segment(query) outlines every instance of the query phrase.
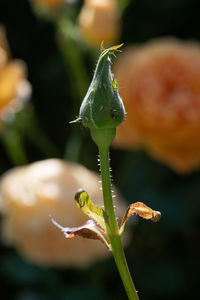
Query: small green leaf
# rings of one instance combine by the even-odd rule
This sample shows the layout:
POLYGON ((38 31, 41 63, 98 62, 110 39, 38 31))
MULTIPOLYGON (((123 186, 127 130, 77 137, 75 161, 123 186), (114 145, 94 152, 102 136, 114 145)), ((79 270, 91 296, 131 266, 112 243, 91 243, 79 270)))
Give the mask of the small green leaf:
POLYGON ((129 206, 122 220, 120 227, 120 234, 122 234, 124 230, 125 224, 128 219, 131 215, 135 214, 143 218, 148 220, 148 219, 153 221, 154 222, 158 222, 161 216, 161 213, 158 211, 153 210, 141 202, 137 202, 130 205, 129 206))
POLYGON ((77 205, 83 212, 84 213, 91 218, 105 230, 105 221, 104 217, 105 215, 105 211, 101 208, 98 206, 94 205, 91 199, 87 193, 87 192, 82 189, 79 189, 75 195, 75 201, 77 205))
POLYGON ((117 0, 120 13, 122 14, 126 8, 127 8, 131 1, 129 0, 117 0))
POLYGON ((59 224, 51 217, 51 220, 53 224, 61 230, 64 234, 66 238, 72 238, 76 236, 77 236, 90 239, 98 240, 102 242, 110 251, 111 249, 111 247, 109 243, 108 242, 108 238, 105 232, 92 220, 88 220, 84 225, 77 227, 64 227, 59 224))

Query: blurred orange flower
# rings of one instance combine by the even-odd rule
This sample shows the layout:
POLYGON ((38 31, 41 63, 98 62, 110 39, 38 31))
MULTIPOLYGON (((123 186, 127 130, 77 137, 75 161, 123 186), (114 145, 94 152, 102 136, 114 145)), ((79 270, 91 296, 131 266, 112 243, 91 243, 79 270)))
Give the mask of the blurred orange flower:
POLYGON ((39 5, 52 9, 54 9, 62 5, 65 1, 66 0, 29 0, 32 2, 39 5))
POLYGON ((115 143, 116 147, 133 148, 145 147, 149 153, 158 160, 167 164, 173 169, 179 173, 185 173, 190 172, 194 169, 200 167, 200 141, 199 137, 200 129, 200 44, 185 42, 170 38, 168 39, 160 39, 152 41, 141 47, 130 48, 125 51, 116 63, 115 68, 115 73, 119 86, 119 91, 124 101, 127 112, 127 120, 118 127, 115 143))
POLYGON ((30 94, 31 88, 30 90, 30 85, 26 79, 26 67, 24 62, 19 60, 11 60, 10 58, 9 49, 6 38, 4 28, 0 25, 0 127, 3 119, 4 120, 22 107, 24 102, 30 94))
MULTIPOLYGON (((79 226, 84 224, 88 218, 76 205, 74 200, 74 196, 77 190, 81 187, 87 191, 95 203, 100 206, 103 206, 102 195, 100 190, 99 177, 93 172, 78 164, 71 163, 56 159, 47 159, 49 160, 40 161, 24 167, 19 167, 10 171, 3 176, 0 187, 1 189, 0 206, 3 213, 2 229, 3 239, 7 244, 15 247, 27 258, 37 264, 62 267, 67 266, 77 267, 86 266, 101 258, 106 257, 109 253, 103 244, 98 241, 89 240, 77 237, 72 239, 65 239, 64 234, 50 222, 50 214, 57 222, 63 226, 79 226)), ((123 202, 116 209, 119 216, 123 216, 123 202)))
POLYGON ((81 33, 85 41, 90 45, 99 47, 99 46, 103 40, 105 45, 110 45, 119 38, 120 30, 120 18, 117 9, 117 2, 114 0, 85 0, 85 1, 79 16, 78 21, 81 33))

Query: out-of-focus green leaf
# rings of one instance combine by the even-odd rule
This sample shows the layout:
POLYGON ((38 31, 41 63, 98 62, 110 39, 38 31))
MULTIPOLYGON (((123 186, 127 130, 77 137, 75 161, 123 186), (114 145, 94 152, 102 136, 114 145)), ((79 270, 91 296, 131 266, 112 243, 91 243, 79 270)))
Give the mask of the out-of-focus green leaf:
POLYGON ((105 212, 103 209, 98 206, 94 205, 91 199, 87 193, 87 192, 82 189, 79 189, 75 195, 75 201, 77 205, 83 212, 84 213, 91 218, 105 230, 105 221, 104 217, 106 213, 105 212))
POLYGON ((135 214, 145 219, 149 220, 149 219, 153 221, 154 222, 158 222, 161 216, 161 213, 158 211, 153 210, 143 203, 141 202, 137 202, 130 205, 129 206, 122 220, 120 228, 120 234, 124 231, 124 227, 126 222, 131 215, 135 214))
POLYGON ((60 229, 64 234, 66 238, 72 238, 76 236, 79 236, 85 238, 97 240, 101 241, 110 251, 111 249, 107 239, 105 232, 92 220, 88 220, 84 225, 77 227, 63 227, 59 224, 52 218, 51 219, 52 223, 60 229))
POLYGON ((129 4, 130 2, 130 0, 117 0, 119 9, 121 14, 122 12, 123 14, 123 12, 129 4))

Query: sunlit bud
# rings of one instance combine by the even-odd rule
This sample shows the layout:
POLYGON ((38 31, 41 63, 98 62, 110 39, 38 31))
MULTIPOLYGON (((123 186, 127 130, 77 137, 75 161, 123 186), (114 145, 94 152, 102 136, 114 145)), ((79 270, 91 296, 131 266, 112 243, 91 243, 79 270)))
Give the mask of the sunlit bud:
POLYGON ((112 74, 110 66, 111 64, 111 60, 110 56, 112 55, 114 50, 118 49, 121 46, 118 46, 103 50, 97 63, 96 69, 91 83, 87 93, 84 99, 80 108, 80 118, 84 126, 88 127, 91 129, 107 129, 114 128, 120 124, 124 120, 125 114, 124 106, 121 98, 118 92, 117 83, 112 74))

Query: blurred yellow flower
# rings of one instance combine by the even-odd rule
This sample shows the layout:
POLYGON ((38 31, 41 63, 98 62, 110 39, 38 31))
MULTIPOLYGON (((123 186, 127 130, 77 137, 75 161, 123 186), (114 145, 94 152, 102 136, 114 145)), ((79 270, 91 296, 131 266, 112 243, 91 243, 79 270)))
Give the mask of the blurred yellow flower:
POLYGON ((30 94, 31 89, 30 85, 26 79, 26 67, 24 62, 19 60, 10 60, 9 50, 4 30, 2 26, 0 26, 0 127, 3 119, 4 120, 22 107, 24 102, 30 94))
POLYGON ((85 0, 85 1, 79 16, 78 21, 81 33, 85 41, 90 45, 99 47, 99 46, 103 40, 105 45, 110 45, 118 39, 120 34, 120 18, 117 9, 117 2, 114 0, 85 0))
POLYGON ((42 6, 45 7, 52 9, 54 9, 60 6, 65 2, 67 1, 64 0, 29 0, 34 3, 42 6))
POLYGON ((122 125, 118 127, 115 143, 116 147, 133 148, 144 147, 154 157, 158 160, 167 164, 173 169, 179 173, 185 173, 190 172, 194 169, 200 167, 200 141, 199 137, 200 127, 200 44, 185 42, 170 38, 168 39, 160 39, 152 41, 141 47, 127 49, 117 61, 115 67, 115 75, 118 80, 119 87, 119 91, 124 101, 127 113, 126 121, 122 125))
MULTIPOLYGON (((19 167, 7 172, 2 178, 0 187, 1 193, 0 201, 1 211, 3 212, 2 229, 3 238, 4 242, 16 248, 27 258, 31 261, 42 265, 57 266, 62 267, 66 266, 77 267, 86 266, 99 259, 107 256, 109 252, 101 242, 81 238, 65 239, 64 234, 50 222, 50 214, 57 222, 63 226, 79 226, 84 224, 88 218, 76 205, 74 200, 74 196, 77 190, 82 187, 88 192, 94 202, 99 205, 103 205, 102 196, 100 189, 99 177, 93 172, 78 164, 66 162, 58 159, 47 159, 49 160, 40 161, 24 167, 19 167)), ((122 203, 116 209, 121 218, 124 211, 122 203)))

